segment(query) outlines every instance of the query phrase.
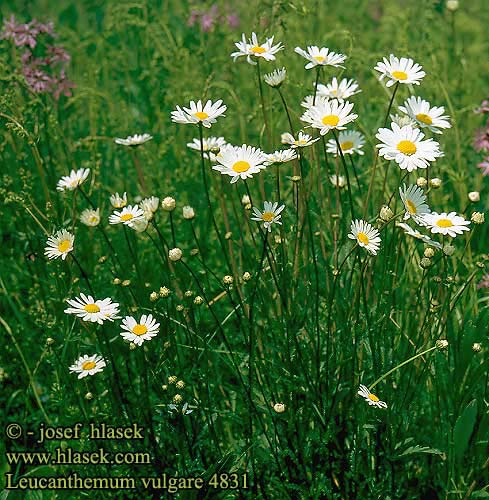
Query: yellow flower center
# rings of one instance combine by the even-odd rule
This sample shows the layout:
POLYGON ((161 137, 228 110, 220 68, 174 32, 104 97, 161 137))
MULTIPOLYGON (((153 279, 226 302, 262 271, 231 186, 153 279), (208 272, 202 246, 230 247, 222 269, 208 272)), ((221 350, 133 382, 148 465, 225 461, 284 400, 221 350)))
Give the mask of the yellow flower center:
POLYGON ((410 200, 406 200, 406 207, 407 207, 410 214, 416 214, 417 212, 417 210, 415 204, 410 200))
POLYGON ((91 216, 89 219, 89 220, 91 223, 95 223, 98 222, 98 217, 96 216, 91 216))
POLYGON ((408 76, 405 72, 401 71, 394 71, 393 73, 392 71, 392 76, 395 78, 399 80, 405 80, 409 77, 408 76))
POLYGON ((204 120, 208 118, 209 116, 206 112, 200 111, 195 113, 194 112, 194 116, 198 118, 200 120, 204 120))
POLYGON ((339 117, 336 115, 327 115, 322 118, 322 122, 323 124, 328 126, 335 127, 339 122, 339 117))
POLYGON ((64 253, 68 251, 71 245, 71 244, 70 240, 66 239, 65 239, 58 244, 58 248, 59 252, 64 253))
POLYGON ((87 304, 84 306, 84 310, 89 313, 96 313, 100 312, 100 309, 98 305, 94 304, 87 304))
POLYGON ((262 220, 266 222, 270 222, 272 221, 274 217, 274 213, 272 212, 264 212, 262 215, 262 220))
POLYGON ((325 57, 320 55, 316 55, 318 56, 313 56, 313 59, 320 63, 322 63, 325 59, 325 57))
POLYGON ((135 335, 139 336, 145 334, 148 330, 146 326, 142 324, 137 324, 133 327, 132 331, 135 335))
POLYGON ((295 141, 295 144, 299 146, 304 145, 308 144, 307 143, 307 141, 303 139, 299 139, 301 140, 295 141))
POLYGON ((369 399, 374 402, 378 402, 379 400, 379 398, 375 395, 371 393, 368 396, 369 399))
POLYGON ((82 369, 86 371, 91 370, 96 367, 96 363, 93 361, 85 361, 82 365, 82 369))
POLYGON ((448 219, 439 219, 436 223, 438 227, 446 228, 454 226, 453 225, 452 221, 448 219))
POLYGON ((120 219, 123 221, 127 221, 133 219, 134 215, 131 213, 127 213, 123 215, 121 215, 120 219))
POLYGON ((261 54, 265 52, 266 52, 266 48, 259 46, 255 46, 251 48, 250 51, 255 54, 261 54))
POLYGON ((365 245, 367 245, 369 244, 369 240, 368 236, 364 233, 363 232, 359 232, 357 235, 357 237, 358 241, 365 245))
POLYGON ((425 124, 430 125, 434 122, 433 121, 429 115, 422 113, 416 115, 416 119, 421 122, 425 124))
POLYGON ((346 141, 342 143, 341 142, 340 146, 343 151, 347 150, 352 149, 354 145, 352 141, 346 141))
POLYGON ((248 171, 251 167, 251 166, 248 162, 241 160, 236 162, 235 162, 232 167, 232 171, 233 170, 238 173, 240 173, 248 171))
POLYGON ((415 144, 411 141, 407 140, 403 140, 398 143, 397 148, 400 152, 406 155, 411 155, 415 153, 416 153, 417 149, 415 144))

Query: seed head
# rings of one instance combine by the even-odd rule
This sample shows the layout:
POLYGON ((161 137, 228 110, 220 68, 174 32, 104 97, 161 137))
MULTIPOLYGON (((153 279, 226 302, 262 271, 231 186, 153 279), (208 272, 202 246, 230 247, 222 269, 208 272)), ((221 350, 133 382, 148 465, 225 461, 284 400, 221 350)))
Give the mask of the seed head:
POLYGON ((176 205, 176 202, 174 198, 170 197, 166 197, 162 200, 161 205, 163 210, 170 212, 174 210, 176 205))

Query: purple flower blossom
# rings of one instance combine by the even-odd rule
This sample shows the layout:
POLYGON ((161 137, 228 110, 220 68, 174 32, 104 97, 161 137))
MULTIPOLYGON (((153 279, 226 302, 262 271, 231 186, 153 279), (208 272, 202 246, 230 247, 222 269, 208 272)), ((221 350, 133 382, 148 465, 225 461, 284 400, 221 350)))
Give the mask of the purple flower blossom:
POLYGON ((196 10, 192 10, 189 17, 187 21, 187 26, 192 27, 197 21, 200 15, 200 12, 196 10))
POLYGON ((235 29, 239 27, 240 23, 239 17, 237 13, 231 13, 227 15, 227 22, 229 26, 231 29, 235 29))
POLYGON ((489 274, 485 274, 482 278, 477 285, 478 290, 479 289, 484 288, 489 288, 489 274))
POLYGON ((489 158, 488 156, 485 160, 478 164, 478 167, 481 168, 483 177, 484 176, 489 176, 489 158))
POLYGON ((474 148, 477 152, 484 151, 489 151, 489 128, 485 127, 486 128, 481 128, 476 130, 473 144, 474 148))
POLYGON ((489 100, 483 100, 480 106, 473 111, 476 113, 489 113, 489 100))

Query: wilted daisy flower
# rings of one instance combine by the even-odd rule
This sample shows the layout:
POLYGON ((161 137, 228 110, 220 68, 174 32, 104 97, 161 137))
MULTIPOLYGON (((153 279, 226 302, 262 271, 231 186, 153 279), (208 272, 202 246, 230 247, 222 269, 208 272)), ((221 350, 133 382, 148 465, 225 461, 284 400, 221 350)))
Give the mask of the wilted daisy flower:
POLYGON ((346 178, 343 176, 338 176, 335 174, 334 174, 329 177, 331 183, 336 187, 342 188, 345 187, 346 183, 346 178))
POLYGON ((423 221, 428 228, 430 228, 432 233, 434 234, 438 233, 444 235, 448 235, 455 238, 457 235, 470 230, 469 225, 471 221, 467 221, 462 217, 457 215, 456 212, 444 213, 439 214, 435 212, 423 215, 423 221))
POLYGON ((114 193, 116 194, 110 196, 110 201, 111 205, 115 208, 122 208, 126 206, 127 204, 127 194, 125 191, 122 196, 122 197, 118 194, 120 193, 114 193))
POLYGON ((445 111, 444 107, 431 107, 429 102, 415 96, 411 96, 405 101, 403 106, 399 106, 399 110, 406 114, 422 128, 426 127, 432 132, 440 134, 443 132, 440 129, 450 128, 449 117, 443 114, 445 111))
POLYGON ((50 259, 55 259, 61 257, 64 261, 69 253, 73 250, 74 235, 63 229, 58 231, 53 235, 48 238, 44 254, 50 259))
POLYGON ((113 303, 111 298, 106 298, 102 300, 96 300, 90 295, 87 296, 81 292, 80 298, 72 299, 67 299, 67 303, 71 306, 63 311, 67 314, 74 314, 79 317, 84 321, 96 322, 101 324, 106 320, 112 321, 118 317, 116 316, 119 312, 119 303, 113 303))
POLYGON ((159 198, 154 196, 150 197, 142 200, 141 199, 140 206, 143 211, 145 217, 148 221, 152 219, 159 206, 159 198))
POLYGON ((129 226, 132 229, 139 233, 145 232, 149 224, 149 219, 148 219, 145 214, 142 218, 133 220, 129 226))
POLYGON ((327 65, 335 67, 343 67, 342 63, 346 60, 347 56, 339 53, 331 52, 325 47, 320 48, 317 46, 308 46, 306 51, 299 47, 295 47, 294 51, 306 59, 310 62, 305 65, 305 69, 311 69, 317 66, 325 66, 327 65))
POLYGON ((311 136, 300 131, 296 140, 293 135, 289 133, 283 133, 281 136, 281 142, 284 144, 289 144, 293 148, 300 148, 309 146, 319 140, 319 138, 315 138, 315 139, 311 136))
POLYGON ((353 107, 353 103, 346 101, 342 103, 336 100, 332 100, 328 101, 324 100, 320 100, 317 104, 308 109, 301 117, 300 119, 308 123, 314 128, 319 129, 321 135, 325 135, 329 130, 334 129, 341 130, 346 128, 345 125, 356 119, 358 115, 350 113, 353 107))
POLYGON ((93 227, 98 225, 100 222, 100 209, 98 208, 94 210, 89 208, 84 210, 83 210, 80 216, 80 221, 85 225, 93 227))
POLYGON ((109 224, 118 224, 122 223, 130 226, 134 221, 144 219, 144 213, 142 209, 137 205, 132 206, 130 205, 123 208, 122 211, 115 211, 109 218, 109 224))
POLYGON ((160 325, 156 321, 151 314, 147 315, 143 314, 139 322, 137 322, 135 318, 127 315, 122 321, 121 328, 126 331, 119 333, 123 338, 137 345, 141 345, 144 341, 149 340, 158 334, 160 325))
POLYGON ((132 136, 128 136, 126 139, 120 138, 115 138, 115 143, 120 145, 129 146, 138 146, 143 144, 149 141, 154 137, 149 134, 145 133, 143 134, 136 134, 132 136))
POLYGON ((399 188, 399 193, 406 211, 404 216, 404 220, 411 218, 418 224, 423 225, 424 223, 422 216, 431 212, 429 207, 426 203, 426 196, 421 188, 415 185, 411 185, 406 187, 405 183, 402 188, 399 188))
MULTIPOLYGON (((365 142, 362 134, 356 131, 341 131, 338 136, 338 141, 340 145, 343 154, 354 154, 356 153, 360 155, 364 154, 362 148, 365 142)), ((327 143, 327 152, 332 153, 337 157, 339 153, 337 144, 334 139, 330 139, 327 143)))
POLYGON ((348 234, 348 238, 352 239, 357 241, 358 245, 366 249, 370 254, 376 255, 379 249, 381 240, 379 236, 379 231, 366 221, 358 219, 351 222, 351 233, 348 234))
POLYGON ((102 356, 97 354, 91 356, 87 355, 80 356, 74 364, 69 367, 69 371, 72 373, 78 373, 78 379, 81 379, 89 375, 91 376, 99 372, 103 371, 103 369, 106 365, 106 363, 102 356))
POLYGON ((385 77, 388 80, 385 86, 389 87, 393 85, 397 82, 404 84, 414 84, 419 85, 421 80, 425 75, 425 73, 420 65, 414 62, 412 59, 403 57, 400 59, 391 54, 389 60, 384 57, 382 62, 378 62, 374 69, 381 73, 379 80, 381 80, 385 77))
POLYGON ((266 39, 265 43, 261 44, 258 41, 256 34, 253 31, 251 39, 250 38, 247 43, 245 34, 242 34, 242 40, 239 42, 235 42, 238 51, 232 53, 231 56, 235 62, 238 57, 246 56, 248 63, 254 65, 258 64, 252 60, 252 57, 261 58, 265 59, 267 61, 275 60, 275 54, 284 48, 281 43, 273 45, 274 36, 266 39))
POLYGON ((329 102, 330 99, 328 97, 316 95, 316 97, 313 96, 315 95, 309 95, 305 97, 301 103, 301 106, 307 109, 309 109, 314 105, 318 105, 323 102, 329 102))
POLYGON ((284 150, 278 150, 273 153, 267 155, 267 163, 271 164, 278 163, 284 163, 292 160, 297 158, 297 152, 293 149, 288 149, 284 150))
POLYGON ((216 159, 220 165, 215 165, 211 168, 220 172, 224 175, 232 176, 231 183, 235 183, 239 179, 245 179, 266 168, 267 156, 264 152, 259 149, 244 144, 238 147, 228 145, 223 148, 220 155, 216 159))
MULTIPOLYGON (((209 137, 207 138, 203 138, 202 144, 205 158, 210 158, 211 161, 215 161, 215 153, 218 153, 222 147, 226 145, 226 140, 222 137, 209 137)), ((200 139, 193 139, 193 143, 187 143, 187 147, 194 150, 201 151, 201 144, 200 139)))
POLYGON ((77 170, 72 170, 68 176, 62 176, 60 180, 58 181, 57 186, 57 191, 73 190, 83 183, 87 178, 91 170, 87 168, 81 168, 77 170))
POLYGON ((444 155, 439 149, 439 144, 431 139, 423 140, 424 134, 420 131, 409 126, 399 127, 396 123, 391 123, 391 129, 384 128, 380 128, 375 137, 382 142, 375 147, 379 148, 379 155, 389 160, 395 160, 399 165, 401 169, 406 170, 410 172, 419 168, 426 168, 431 162, 444 155))
POLYGON ((428 245, 436 248, 441 249, 442 247, 441 243, 432 240, 429 236, 422 233, 410 227, 408 224, 400 222, 396 222, 396 226, 404 230, 404 233, 409 236, 413 237, 423 242, 428 245))
POLYGON ((412 127, 413 128, 417 128, 418 126, 417 122, 409 117, 408 115, 400 115, 396 114, 394 115, 390 115, 391 122, 396 123, 399 127, 403 128, 401 127, 408 125, 412 127))
POLYGON ((286 78, 286 68, 284 67, 281 69, 277 69, 270 73, 263 76, 264 80, 269 86, 277 88, 278 87, 283 83, 286 78))
POLYGON ((387 408, 387 404, 379 399, 376 395, 370 392, 368 388, 364 385, 360 383, 358 394, 363 397, 367 401, 370 406, 374 406, 378 408, 387 408))
POLYGON ((280 221, 281 213, 284 209, 285 205, 278 206, 278 202, 273 203, 265 201, 264 204, 264 208, 263 213, 255 207, 253 207, 253 217, 250 219, 259 222, 263 222, 264 228, 271 232, 271 226, 273 223, 282 224, 280 221))
POLYGON ((317 96, 324 97, 332 99, 337 99, 342 101, 362 91, 358 88, 358 84, 355 80, 343 78, 339 83, 336 77, 334 77, 331 82, 325 85, 321 84, 317 84, 317 96))
POLYGON ((187 124, 202 124, 205 128, 210 128, 212 124, 216 122, 218 117, 223 116, 228 106, 222 104, 222 100, 219 99, 214 103, 209 99, 203 107, 201 99, 195 103, 194 101, 190 101, 190 108, 183 107, 183 109, 176 105, 176 111, 171 111, 171 117, 173 122, 187 124))

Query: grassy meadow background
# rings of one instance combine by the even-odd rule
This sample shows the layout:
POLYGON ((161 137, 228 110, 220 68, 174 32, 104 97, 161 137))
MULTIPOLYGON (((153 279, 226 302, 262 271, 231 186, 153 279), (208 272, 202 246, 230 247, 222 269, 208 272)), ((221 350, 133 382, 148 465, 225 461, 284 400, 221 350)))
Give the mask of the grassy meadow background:
MULTIPOLYGON (((419 266, 426 246, 389 223, 381 228, 381 249, 372 257, 347 238, 351 221, 349 196, 332 185, 329 175, 343 170, 340 159, 325 160, 321 140, 304 152, 303 179, 296 181, 297 161, 270 168, 234 185, 205 163, 210 199, 221 238, 216 235, 208 207, 199 153, 185 146, 200 134, 197 126, 171 123, 170 112, 192 100, 222 99, 229 109, 205 134, 224 137, 230 144, 259 146, 268 153, 281 148, 280 135, 291 130, 278 92, 263 83, 265 110, 269 125, 265 128, 255 68, 242 58, 234 63, 230 56, 242 33, 274 38, 285 46, 273 62, 260 62, 261 74, 286 66, 288 78, 280 88, 289 108, 294 134, 303 127, 301 101, 313 91, 315 74, 293 48, 316 44, 347 55, 346 69, 324 67, 320 83, 340 75, 357 80, 362 92, 352 98, 358 118, 350 127, 365 134, 364 156, 353 156, 360 185, 349 171, 355 213, 375 225, 382 205, 387 203, 397 215, 401 209, 398 164, 379 158, 370 200, 365 199, 373 171, 377 129, 382 126, 392 93, 378 78, 374 65, 390 54, 408 57, 422 65, 427 77, 411 91, 447 111, 453 126, 436 139, 445 155, 430 166, 428 176, 442 179, 441 188, 428 190, 429 206, 439 212, 455 211, 469 220, 474 211, 488 214, 488 180, 477 166, 485 156, 473 148, 474 131, 485 124, 485 116, 473 112, 489 94, 489 6, 485 0, 462 0, 455 14, 439 1, 420 0, 268 1, 227 2, 13 1, 0 3, 2 19, 53 21, 58 43, 72 56, 65 73, 75 85, 70 96, 33 93, 21 75, 20 50, 9 40, 0 40, 1 267, 0 271, 2 348, 0 354, 2 422, 19 422, 28 430, 42 423, 64 426, 95 421, 119 426, 137 422, 148 430, 145 441, 109 441, 103 446, 110 451, 150 451, 151 465, 118 465, 102 469, 103 475, 142 477, 167 474, 210 478, 214 472, 248 474, 248 489, 183 491, 175 499, 472 499, 489 497, 489 406, 488 381, 489 286, 476 286, 488 272, 488 224, 470 224, 470 231, 453 239, 453 256, 438 250, 425 268, 419 266), (89 293, 87 278, 97 299, 108 297, 120 304, 121 317, 152 313, 160 324, 158 336, 134 349, 120 337, 119 320, 94 326, 64 313, 66 299, 89 293), (152 224, 144 234, 108 224, 110 194, 127 192, 130 205, 143 196, 174 197, 175 212, 157 211, 158 233, 152 224), (57 180, 78 168, 91 168, 82 190, 101 211, 101 224, 113 248, 112 252, 100 230, 80 224, 79 215, 90 203, 77 191, 57 192, 57 180), (263 201, 277 201, 276 174, 280 173, 283 226, 275 225, 267 236, 240 200, 249 193, 254 207, 263 208, 263 201), (49 260, 43 255, 47 237, 63 227, 75 233, 74 254, 85 271, 84 277, 72 258, 49 260), (448 349, 434 349, 392 372, 371 391, 388 404, 387 410, 369 406, 357 393, 359 384, 368 385, 413 356, 433 347, 438 340, 448 340, 448 349), (79 380, 68 369, 80 355, 96 353, 108 359, 104 372, 79 380), (135 150, 114 144, 114 137, 151 133, 155 138, 135 150), (190 26, 191 11, 208 12, 214 4, 222 19, 204 31, 200 17, 190 26), (183 260, 169 264, 166 242, 183 250, 183 260), (134 164, 137 156, 148 187, 142 194, 134 164), (196 216, 192 222, 181 217, 183 205, 193 206, 196 216), (469 202, 468 192, 480 191, 480 202, 469 202), (297 236, 297 210, 303 215, 301 235, 297 236), (183 402, 194 411, 182 415, 183 402), (159 294, 160 287, 168 287, 170 295, 159 294)), ((3 492, 1 498, 167 498, 167 492, 139 491, 3 492)), ((10 466, 3 460, 2 470, 17 475, 101 474, 97 466, 10 466)), ((54 451, 60 440, 39 445, 29 435, 14 442, 3 437, 1 451, 54 451)), ((84 440, 65 443, 79 451, 97 449, 96 444, 84 440)), ((392 112, 412 93, 405 86, 399 86, 392 112)), ((403 182, 412 183, 428 172, 418 169, 403 182)))

